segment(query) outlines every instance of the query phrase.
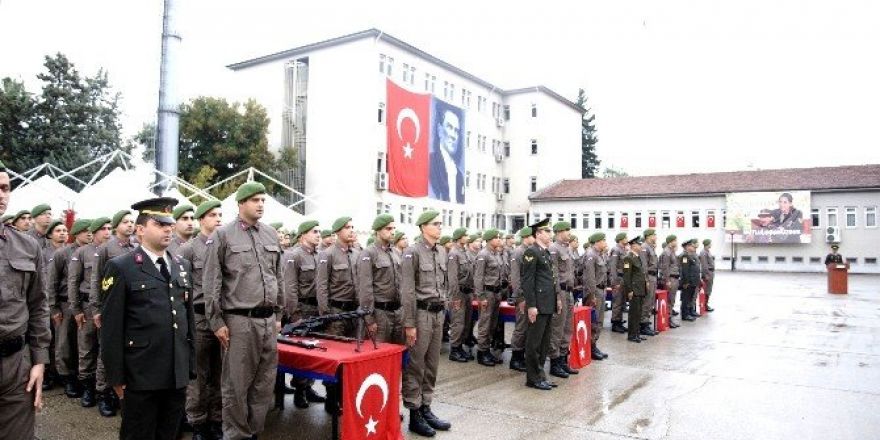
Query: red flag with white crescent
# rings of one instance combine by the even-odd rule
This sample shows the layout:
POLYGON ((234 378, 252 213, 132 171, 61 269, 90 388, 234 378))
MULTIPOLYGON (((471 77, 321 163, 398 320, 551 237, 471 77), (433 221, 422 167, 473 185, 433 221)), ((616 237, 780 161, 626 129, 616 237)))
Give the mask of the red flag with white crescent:
POLYGON ((591 362, 591 321, 592 307, 575 307, 572 314, 573 326, 574 331, 571 336, 569 358, 569 367, 573 369, 580 369, 587 365, 591 362))
POLYGON ((400 401, 401 353, 398 352, 388 356, 372 359, 368 362, 360 362, 346 363, 342 369, 342 391, 341 395, 343 410, 341 421, 341 438, 346 440, 355 439, 386 440, 403 440, 400 425, 400 401))
POLYGON ((396 85, 389 78, 387 82, 387 117, 386 121, 389 191, 396 194, 412 197, 423 197, 428 195, 429 163, 429 142, 431 134, 430 110, 431 94, 419 94, 408 91, 396 85))

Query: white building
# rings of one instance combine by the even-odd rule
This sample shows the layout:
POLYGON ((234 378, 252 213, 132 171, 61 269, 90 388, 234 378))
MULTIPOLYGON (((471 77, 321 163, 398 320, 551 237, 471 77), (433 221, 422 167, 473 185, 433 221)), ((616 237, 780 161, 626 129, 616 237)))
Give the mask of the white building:
POLYGON ((563 219, 572 222, 576 234, 584 238, 598 229, 613 237, 619 232, 627 232, 631 237, 642 234, 648 227, 649 218, 654 217, 659 240, 674 233, 681 241, 692 238, 712 240, 718 268, 722 270, 730 269, 734 258, 737 270, 785 271, 825 271, 824 258, 829 251, 829 241, 839 242, 841 253, 851 265, 851 271, 858 273, 880 273, 880 230, 878 226, 878 207, 880 203, 880 165, 750 171, 663 176, 573 180, 562 180, 531 195, 530 219, 548 217, 555 221, 563 219), (729 193, 809 191, 811 195, 811 207, 801 207, 811 237, 810 244, 726 244, 726 204, 729 193), (828 238, 828 227, 837 227, 835 238, 828 238))
POLYGON ((236 74, 236 89, 242 90, 242 98, 253 98, 267 108, 270 119, 270 148, 292 146, 299 152, 304 172, 293 185, 308 196, 304 214, 326 224, 339 215, 351 215, 358 230, 365 231, 377 212, 393 213, 402 229, 415 232, 414 223, 420 213, 430 207, 443 213, 445 233, 461 225, 476 231, 495 226, 512 232, 525 224, 529 194, 558 180, 580 178, 581 108, 543 86, 505 90, 376 29, 372 29, 229 65, 236 74), (387 192, 386 157, 387 144, 385 118, 386 78, 411 91, 430 94, 465 110, 463 141, 466 167, 465 204, 401 196, 387 192))

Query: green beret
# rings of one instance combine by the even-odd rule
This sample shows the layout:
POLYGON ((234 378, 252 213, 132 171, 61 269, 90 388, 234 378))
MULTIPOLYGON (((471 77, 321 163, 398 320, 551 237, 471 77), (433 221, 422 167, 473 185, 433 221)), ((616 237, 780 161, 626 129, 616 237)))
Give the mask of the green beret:
POLYGON ((46 212, 47 211, 51 210, 51 207, 47 204, 40 204, 36 206, 31 210, 31 215, 32 217, 36 217, 46 212))
POLYGON ((331 228, 333 233, 335 233, 342 229, 348 222, 353 221, 351 217, 344 216, 339 218, 334 221, 331 228))
POLYGON ((673 241, 677 240, 677 236, 673 234, 666 236, 665 243, 667 244, 671 243, 673 241))
POLYGON ((203 217, 213 209, 221 207, 221 202, 217 200, 210 200, 199 204, 195 212, 194 216, 197 220, 203 217))
POLYGON ((266 189, 264 185, 258 182, 252 181, 243 184, 238 188, 235 197, 237 202, 241 202, 248 199, 254 195, 266 193, 266 189))
POLYGON ((467 229, 465 228, 458 228, 456 229, 455 229, 452 235, 452 240, 457 241, 461 238, 467 235, 467 229))
POLYGON ((649 228, 644 231, 643 236, 646 238, 653 235, 656 235, 656 233, 655 229, 649 228))
POLYGON ((172 212, 172 216, 175 220, 179 220, 180 217, 185 213, 190 211, 194 211, 195 208, 193 206, 186 204, 182 205, 180 205, 174 208, 172 212))
POLYGON ((328 229, 326 229, 321 231, 321 238, 325 238, 330 237, 333 233, 334 232, 328 229))
POLYGON ((439 241, 439 245, 443 245, 447 244, 452 240, 450 236, 442 236, 439 241))
POLYGON ((372 235, 368 237, 366 244, 368 246, 372 245, 375 241, 375 236, 372 235))
POLYGON ((563 221, 559 221, 553 225, 553 231, 556 232, 564 231, 569 230, 571 229, 571 225, 569 222, 563 221))
POLYGON ((298 227, 296 231, 298 236, 302 235, 305 233, 310 231, 319 225, 319 221, 308 220, 301 223, 298 227))
POLYGON ((600 242, 598 241, 606 240, 606 234, 601 232, 598 232, 591 235, 588 240, 590 244, 594 244, 600 242))
POLYGON ((93 220, 89 226, 89 231, 94 233, 100 229, 103 225, 111 223, 111 219, 107 217, 100 217, 93 220))
POLYGON ((372 224, 372 230, 377 231, 385 227, 394 221, 394 217, 389 214, 379 214, 374 220, 372 224))
POLYGON ((704 247, 705 246, 709 246, 711 244, 711 240, 709 239, 704 239, 702 243, 704 247))
POLYGON ((615 237, 615 242, 619 242, 622 240, 626 240, 627 236, 627 234, 622 232, 623 233, 618 233, 615 237))
POLYGON ((440 215, 436 210, 427 210, 420 215, 416 223, 417 226, 421 226, 429 222, 440 215))
POLYGON ((111 225, 111 227, 115 229, 126 215, 130 215, 132 211, 126 210, 121 210, 116 213, 112 218, 111 225))
POLYGON ((79 219, 74 222, 70 231, 71 235, 77 235, 82 232, 87 231, 91 224, 91 219, 79 219))
POLYGON ((484 232, 482 237, 484 241, 488 241, 499 237, 499 232, 497 229, 491 228, 484 232))
POLYGON ((406 235, 401 231, 396 231, 392 239, 392 243, 395 244, 401 240, 406 235))
POLYGON ((283 227, 283 223, 281 222, 272 222, 274 223, 271 223, 268 225, 277 231, 280 231, 283 227))
POLYGON ((481 238, 481 234, 477 233, 473 234, 472 233, 469 237, 468 242, 471 243, 481 238))
POLYGON ((50 224, 48 229, 46 233, 47 237, 51 234, 54 229, 55 228, 61 225, 64 225, 64 222, 60 219, 54 219, 50 224))
POLYGON ((21 210, 13 216, 12 221, 13 222, 17 221, 17 220, 25 215, 30 215, 30 211, 26 210, 21 210))
POLYGON ((524 238, 528 237, 532 235, 532 228, 528 226, 526 226, 519 230, 517 235, 522 238, 524 238))

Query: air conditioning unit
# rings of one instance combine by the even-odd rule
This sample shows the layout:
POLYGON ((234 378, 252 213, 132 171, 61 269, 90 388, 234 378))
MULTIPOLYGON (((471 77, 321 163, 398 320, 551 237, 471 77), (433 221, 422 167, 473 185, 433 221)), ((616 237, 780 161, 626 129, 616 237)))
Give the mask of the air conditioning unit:
POLYGON ((496 126, 499 128, 503 128, 505 125, 505 120, 502 118, 497 118, 496 121, 496 126))
POLYGON ((388 190, 388 173, 384 172, 376 172, 376 190, 388 190))
POLYGON ((503 201, 504 197, 504 193, 496 193, 496 201, 500 202, 503 201))
POLYGON ((840 227, 836 226, 830 226, 826 228, 826 234, 825 243, 839 243, 841 240, 840 227))
POLYGON ((501 154, 495 154, 495 161, 499 163, 503 161, 504 160, 504 156, 501 154))

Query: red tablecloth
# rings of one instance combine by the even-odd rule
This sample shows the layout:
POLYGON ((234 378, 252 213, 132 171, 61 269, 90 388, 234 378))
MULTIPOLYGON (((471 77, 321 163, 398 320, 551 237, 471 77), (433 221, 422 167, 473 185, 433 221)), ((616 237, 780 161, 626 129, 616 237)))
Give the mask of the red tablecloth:
MULTIPOLYGON (((500 319, 504 322, 515 322, 516 318, 516 309, 515 305, 511 305, 506 302, 508 301, 502 301, 499 308, 499 315, 500 319)), ((477 318, 479 314, 479 301, 475 299, 472 303, 472 308, 474 312, 474 317, 477 318)))
MULTIPOLYGON (((337 370, 340 365, 357 362, 364 362, 388 356, 399 355, 405 351, 405 347, 401 345, 382 343, 378 343, 378 349, 374 349, 371 340, 365 340, 361 348, 361 352, 355 352, 356 344, 329 340, 320 339, 320 345, 326 347, 326 351, 315 349, 307 349, 278 342, 278 366, 287 373, 313 378, 335 382, 337 370)), ((292 340, 309 340, 315 338, 305 338, 293 337, 292 340)))

